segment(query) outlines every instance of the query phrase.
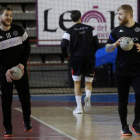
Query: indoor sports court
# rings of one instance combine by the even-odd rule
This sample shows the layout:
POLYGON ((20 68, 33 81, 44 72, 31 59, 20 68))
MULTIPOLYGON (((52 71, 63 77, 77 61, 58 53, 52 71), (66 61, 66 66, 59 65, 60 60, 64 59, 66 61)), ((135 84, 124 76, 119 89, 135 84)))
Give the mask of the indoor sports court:
MULTIPOLYGON (((94 93, 91 98, 92 109, 90 113, 77 114, 73 114, 72 112, 76 105, 74 95, 33 95, 31 101, 32 99, 32 113, 31 120, 33 127, 33 131, 28 133, 23 131, 22 116, 20 105, 18 98, 15 94, 14 98, 12 110, 13 114, 12 120, 13 124, 13 130, 14 138, 3 138, 4 130, 1 121, 0 130, 0 139, 5 140, 10 140, 8 139, 15 140, 139 140, 140 138, 133 133, 133 137, 122 137, 120 133, 120 123, 117 108, 117 93, 112 93, 107 94, 97 93, 99 94, 94 93)), ((133 117, 134 94, 130 93, 128 111, 129 112, 128 117, 128 123, 132 125, 133 117)), ((1 117, 2 119, 2 115, 0 115, 1 117)))
MULTIPOLYGON (((31 52, 27 64, 27 70, 29 82, 29 87, 31 95, 31 123, 33 128, 31 132, 24 132, 23 121, 23 117, 21 105, 15 86, 13 92, 12 115, 13 137, 4 137, 5 131, 3 124, 2 103, 0 99, 0 140, 140 140, 140 135, 135 134, 131 127, 134 120, 134 113, 135 97, 134 90, 131 84, 129 91, 127 120, 129 128, 132 133, 132 136, 123 136, 121 133, 121 124, 118 112, 118 93, 115 72, 115 64, 117 53, 117 48, 112 52, 107 53, 105 47, 108 39, 113 28, 117 27, 119 23, 117 15, 117 9, 120 5, 127 4, 132 6, 133 10, 133 18, 135 22, 139 23, 140 19, 140 9, 139 11, 140 4, 140 0, 71 0, 0 0, 0 8, 7 6, 12 9, 13 23, 24 28, 28 35, 31 48, 31 52), (91 91, 91 111, 87 113, 85 112, 78 114, 73 114, 73 111, 77 106, 74 89, 74 83, 72 78, 71 61, 64 58, 61 47, 61 43, 63 35, 67 29, 75 24, 71 21, 70 16, 72 10, 77 10, 81 11, 81 23, 91 26, 96 30, 99 42, 99 47, 95 55, 96 58, 95 63, 95 75, 92 84, 93 88, 91 91)), ((81 80, 82 106, 84 111, 85 102, 84 99, 86 95, 84 87, 85 87, 84 76, 81 80)), ((1 39, 3 38, 0 30, 0 52, 1 50, 1 39)), ((72 50, 68 45, 67 50, 67 54, 72 50)), ((138 38, 132 37, 134 42, 140 39, 138 38)), ((138 34, 140 31, 140 27, 135 29, 138 34)), ((124 33, 122 29, 117 33, 124 33)), ((0 96, 1 94, 1 86, 0 88, 0 96)), ((1 66, 1 59, 0 64, 1 66)))

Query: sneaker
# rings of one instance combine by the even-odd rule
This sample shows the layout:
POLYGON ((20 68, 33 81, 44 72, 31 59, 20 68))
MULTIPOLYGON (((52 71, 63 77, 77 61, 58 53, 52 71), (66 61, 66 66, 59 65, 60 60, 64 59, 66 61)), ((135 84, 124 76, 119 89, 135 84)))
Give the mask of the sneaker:
POLYGON ((84 99, 85 103, 84 110, 86 112, 90 112, 91 111, 91 107, 90 98, 89 97, 85 97, 84 99))
POLYGON ((77 107, 73 110, 73 114, 82 114, 83 112, 82 108, 77 108, 77 107))
POLYGON ((122 136, 132 136, 132 132, 129 130, 129 126, 128 125, 126 126, 123 128, 122 128, 121 132, 122 136))
POLYGON ((24 126, 24 131, 27 132, 31 132, 32 130, 32 125, 31 125, 29 121, 29 123, 27 122, 23 122, 24 126))
POLYGON ((133 131, 134 131, 136 135, 140 135, 140 125, 138 124, 133 123, 132 127, 131 127, 133 131))
POLYGON ((8 129, 6 129, 4 137, 13 137, 12 128, 8 129))

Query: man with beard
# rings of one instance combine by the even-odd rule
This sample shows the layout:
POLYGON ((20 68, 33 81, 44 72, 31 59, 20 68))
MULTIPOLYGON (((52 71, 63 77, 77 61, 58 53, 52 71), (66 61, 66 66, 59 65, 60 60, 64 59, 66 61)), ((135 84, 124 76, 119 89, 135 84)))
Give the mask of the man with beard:
POLYGON ((131 136, 132 134, 130 130, 129 129, 127 122, 127 110, 129 91, 130 86, 131 84, 133 88, 135 93, 135 110, 134 108, 135 115, 133 123, 131 128, 135 133, 136 135, 140 135, 140 124, 139 126, 140 120, 140 24, 136 23, 133 19, 133 10, 131 6, 129 5, 122 5, 117 9, 118 13, 118 17, 120 26, 117 27, 112 30, 110 34, 109 38, 107 42, 106 49, 107 52, 111 52, 115 50, 116 46, 117 48, 117 55, 115 65, 115 73, 117 82, 118 94, 118 110, 122 127, 121 134, 127 136, 131 136), (128 51, 125 51, 121 49, 120 44, 121 41, 124 36, 129 37, 134 41, 134 45, 132 49, 128 51))
POLYGON ((23 114, 24 131, 29 132, 32 130, 32 126, 30 123, 31 108, 30 101, 29 83, 28 78, 27 69, 27 62, 30 52, 30 45, 27 33, 26 32, 23 28, 17 25, 11 24, 12 22, 12 13, 11 9, 7 7, 4 7, 0 9, 0 12, 1 28, 0 31, 0 78, 1 90, 2 94, 1 96, 2 104, 3 120, 3 124, 5 128, 5 137, 12 137, 13 135, 12 131, 11 114, 11 108, 13 92, 13 85, 14 83, 16 90, 17 88, 18 95, 21 103, 23 114), (15 80, 11 73, 13 73, 12 72, 11 68, 15 66, 17 66, 21 68, 23 75, 21 79, 19 80, 15 80))

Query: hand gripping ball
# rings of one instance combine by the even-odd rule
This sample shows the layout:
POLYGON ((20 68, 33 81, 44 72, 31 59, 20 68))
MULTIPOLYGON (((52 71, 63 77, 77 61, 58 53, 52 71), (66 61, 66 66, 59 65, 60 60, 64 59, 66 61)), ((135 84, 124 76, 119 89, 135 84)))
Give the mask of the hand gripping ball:
POLYGON ((17 80, 21 79, 22 75, 22 73, 21 69, 17 66, 13 67, 10 69, 13 70, 12 72, 12 76, 16 79, 13 80, 17 80))
POLYGON ((120 42, 120 46, 124 51, 128 51, 132 49, 134 44, 132 39, 128 37, 126 37, 122 38, 122 41, 120 42))

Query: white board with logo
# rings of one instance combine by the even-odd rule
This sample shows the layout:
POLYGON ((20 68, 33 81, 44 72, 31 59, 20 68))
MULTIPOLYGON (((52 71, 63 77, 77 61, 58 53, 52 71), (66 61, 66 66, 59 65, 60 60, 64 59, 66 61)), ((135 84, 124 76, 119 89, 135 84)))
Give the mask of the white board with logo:
POLYGON ((120 5, 124 4, 128 4, 132 6, 133 10, 133 17, 134 21, 138 22, 138 0, 86 0, 37 0, 37 9, 38 35, 37 35, 39 40, 51 40, 49 41, 39 41, 39 45, 60 45, 60 41, 66 29, 74 25, 74 24, 71 20, 70 15, 70 11, 74 10, 78 10, 81 12, 82 16, 82 23, 87 24, 95 28, 96 31, 99 39, 108 39, 111 29, 119 25, 118 17, 117 13, 117 9, 120 5), (57 41, 52 41, 55 40, 57 41))

